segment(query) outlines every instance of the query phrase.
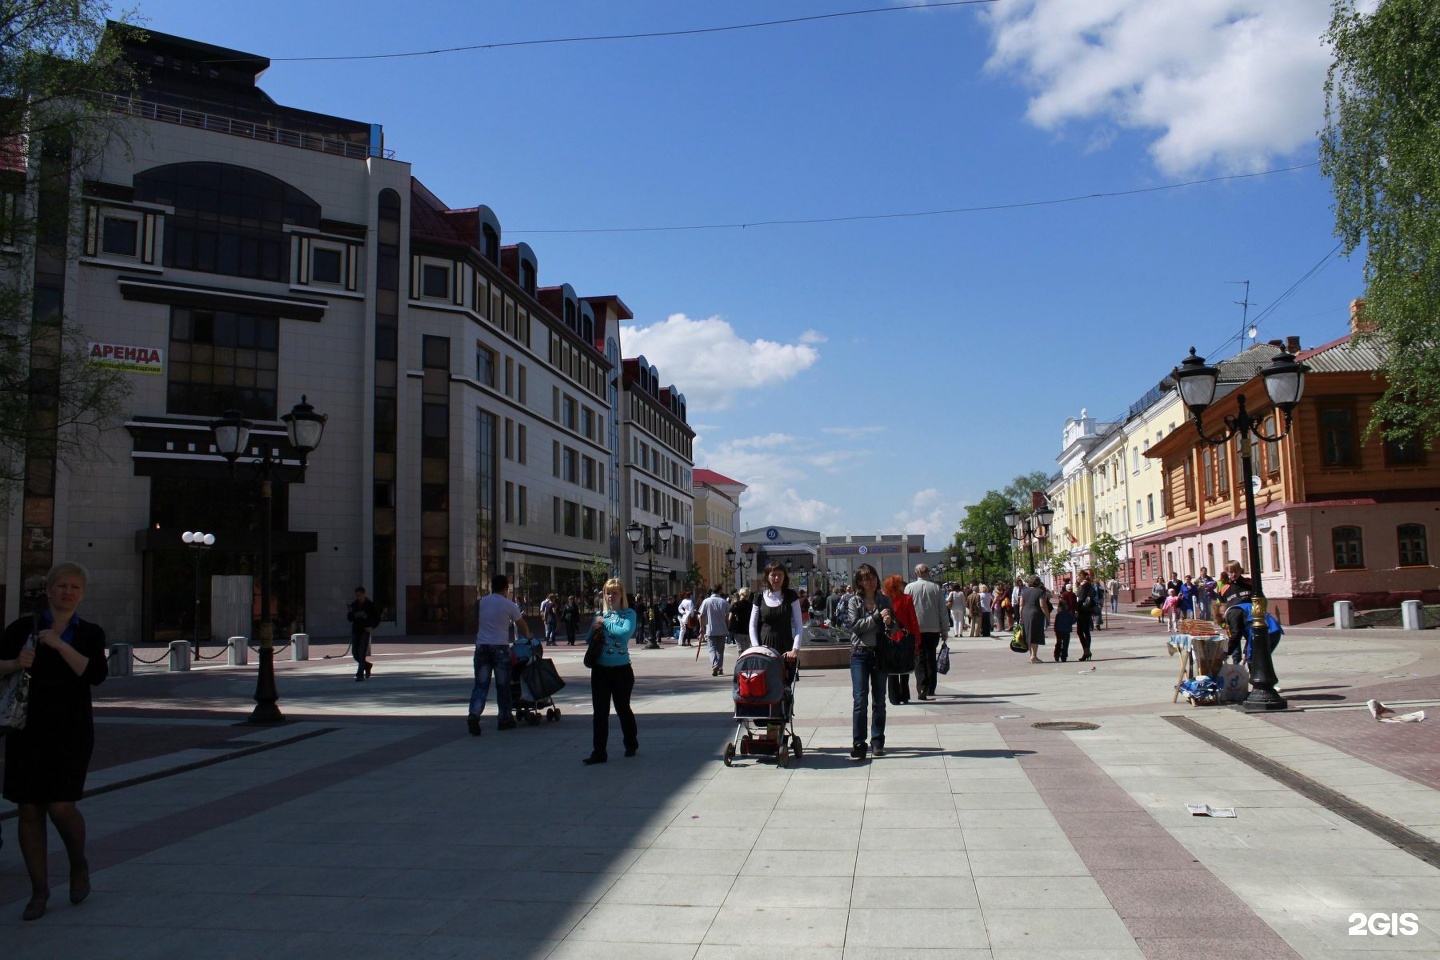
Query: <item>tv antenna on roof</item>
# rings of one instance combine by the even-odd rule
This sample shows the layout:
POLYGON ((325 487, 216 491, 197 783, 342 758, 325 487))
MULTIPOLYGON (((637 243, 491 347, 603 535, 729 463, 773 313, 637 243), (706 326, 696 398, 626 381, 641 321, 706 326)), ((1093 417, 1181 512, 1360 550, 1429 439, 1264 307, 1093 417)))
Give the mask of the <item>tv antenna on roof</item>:
POLYGON ((1251 304, 1248 298, 1251 280, 1242 281, 1228 281, 1233 284, 1243 284, 1245 288, 1244 299, 1234 302, 1242 307, 1242 324, 1240 332, 1238 352, 1242 352, 1246 347, 1246 340, 1247 336, 1253 341, 1258 335, 1258 329, 1248 324, 1248 308, 1251 304))

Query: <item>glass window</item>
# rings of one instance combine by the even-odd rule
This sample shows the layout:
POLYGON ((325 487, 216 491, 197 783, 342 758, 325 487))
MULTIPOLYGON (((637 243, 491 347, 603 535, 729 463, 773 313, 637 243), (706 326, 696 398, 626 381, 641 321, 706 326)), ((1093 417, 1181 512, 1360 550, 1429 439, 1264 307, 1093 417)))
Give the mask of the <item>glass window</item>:
POLYGON ((341 282, 341 254, 338 250, 322 248, 312 249, 311 276, 312 281, 337 284, 341 282))
POLYGON ((290 225, 319 229, 321 207, 308 196, 269 174, 236 165, 208 162, 171 164, 146 171, 134 177, 135 201, 172 206, 175 212, 168 216, 164 236, 164 265, 169 267, 276 281, 288 280, 290 239, 284 228, 290 225))
POLYGON ((477 344, 476 351, 476 378, 480 383, 493 388, 495 384, 495 353, 489 349, 477 344))
POLYGON ((446 266, 431 264, 425 264, 422 269, 422 297, 448 299, 450 295, 450 269, 446 266))
POLYGON ((431 457, 446 457, 448 453, 448 406, 443 403, 426 402, 422 406, 422 456, 431 457))
POLYGON ((1269 536, 1271 569, 1275 572, 1281 572, 1280 545, 1280 536, 1278 531, 1272 530, 1269 536))
POLYGON ((1332 529, 1332 539, 1336 569, 1355 569, 1364 567, 1362 534, 1360 528, 1355 526, 1341 526, 1332 529))
POLYGON ((106 216, 102 225, 101 248, 103 253, 120 256, 133 257, 138 256, 138 238, 139 224, 135 219, 111 217, 106 216))
POLYGON ((1428 566, 1428 551, 1425 525, 1419 524, 1407 524, 1397 527, 1397 535, 1400 566, 1428 566))
POLYGON ((447 370, 449 366, 449 338, 425 335, 422 342, 423 352, 423 365, 427 368, 447 370))
POLYGON ((1325 466, 1336 467, 1347 467, 1357 465, 1356 446, 1354 432, 1354 412, 1348 407, 1321 408, 1319 415, 1323 462, 1325 466))
POLYGON ((272 420, 276 418, 276 394, 278 374, 278 317, 181 307, 172 307, 166 410, 170 413, 217 417, 233 407, 247 417, 272 420))
POLYGON ((1421 466, 1425 464, 1424 449, 1416 434, 1405 438, 1393 440, 1387 438, 1384 443, 1385 458, 1387 466, 1421 466))

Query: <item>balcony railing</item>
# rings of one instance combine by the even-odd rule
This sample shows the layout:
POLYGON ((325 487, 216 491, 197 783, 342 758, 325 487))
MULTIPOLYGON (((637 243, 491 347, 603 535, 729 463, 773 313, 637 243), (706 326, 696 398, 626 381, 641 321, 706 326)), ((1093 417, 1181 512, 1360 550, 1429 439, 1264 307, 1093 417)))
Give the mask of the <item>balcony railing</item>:
MULTIPOLYGON (((104 94, 104 101, 112 112, 247 138, 357 159, 365 159, 370 155, 368 145, 361 143, 280 128, 206 113, 115 94, 104 94)), ((384 159, 394 159, 394 150, 382 150, 384 159)))

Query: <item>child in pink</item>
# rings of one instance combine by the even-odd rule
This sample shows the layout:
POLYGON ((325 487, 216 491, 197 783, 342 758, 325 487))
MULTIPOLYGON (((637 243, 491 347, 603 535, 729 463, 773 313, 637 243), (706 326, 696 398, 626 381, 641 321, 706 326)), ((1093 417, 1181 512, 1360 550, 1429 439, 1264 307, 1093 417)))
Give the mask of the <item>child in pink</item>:
POLYGON ((1178 633, 1180 612, 1180 598, 1176 590, 1171 588, 1161 607, 1162 615, 1161 619, 1167 626, 1171 634, 1178 633))

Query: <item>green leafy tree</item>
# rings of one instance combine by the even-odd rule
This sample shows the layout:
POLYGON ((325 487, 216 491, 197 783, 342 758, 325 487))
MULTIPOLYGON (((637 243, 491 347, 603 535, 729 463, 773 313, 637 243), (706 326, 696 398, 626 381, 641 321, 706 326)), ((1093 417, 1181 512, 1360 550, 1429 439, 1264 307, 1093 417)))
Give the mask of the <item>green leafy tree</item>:
POLYGON ((1389 384, 1367 427, 1367 436, 1378 429, 1390 440, 1420 440, 1429 447, 1440 430, 1440 131, 1440 5, 1431 0, 1384 0, 1371 12, 1361 12, 1353 0, 1335 0, 1327 38, 1336 53, 1326 83, 1326 125, 1321 137, 1321 169, 1332 181, 1337 232, 1347 254, 1365 245, 1365 320, 1372 330, 1366 334, 1385 346, 1382 370, 1389 384))
POLYGON ((1119 555, 1121 547, 1121 542, 1110 533, 1106 532, 1098 535, 1090 544, 1092 563, 1098 577, 1103 581, 1108 581, 1117 575, 1119 568, 1119 555))
POLYGON ((56 307, 58 295, 37 289, 37 271, 57 273, 78 247, 80 182, 86 169, 125 132, 123 119, 108 107, 106 95, 127 92, 136 81, 120 54, 120 28, 106 30, 106 5, 92 0, 51 2, 0 1, 0 150, 23 169, 0 169, 0 235, 0 240, 14 252, 0 266, 0 513, 6 509, 22 480, 36 490, 52 489, 56 463, 73 461, 99 448, 98 433, 118 419, 130 387, 125 374, 90 365, 85 334, 56 307))
POLYGON ((1024 515, 1032 513, 1032 492, 1045 491, 1050 481, 1050 474, 1044 471, 1035 471, 1031 473, 1018 476, 1001 491, 1002 495, 1024 515))
POLYGON ((1014 504, 1002 492, 991 490, 977 503, 968 507, 965 516, 961 521, 951 550, 957 558, 958 564, 973 578, 988 580, 998 571, 1010 570, 1011 560, 1011 534, 1004 520, 1005 510, 1014 504), (975 563, 971 564, 962 546, 968 540, 976 545, 975 563), (989 551, 988 546, 991 542, 997 546, 994 552, 989 551))
POLYGON ((597 554, 592 554, 583 568, 583 572, 587 589, 593 591, 600 591, 605 583, 611 576, 611 566, 609 560, 597 554))
POLYGON ((697 562, 692 561, 683 582, 692 593, 702 586, 704 582, 703 574, 697 562))
POLYGON ((1056 547, 1053 553, 1047 560, 1049 571, 1053 579, 1057 582, 1070 572, 1072 558, 1069 550, 1062 547, 1056 547))

